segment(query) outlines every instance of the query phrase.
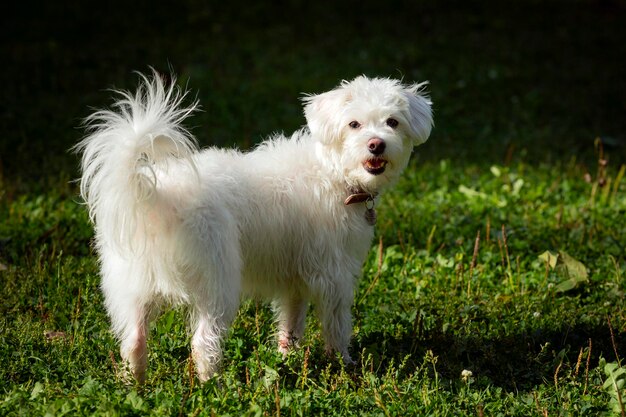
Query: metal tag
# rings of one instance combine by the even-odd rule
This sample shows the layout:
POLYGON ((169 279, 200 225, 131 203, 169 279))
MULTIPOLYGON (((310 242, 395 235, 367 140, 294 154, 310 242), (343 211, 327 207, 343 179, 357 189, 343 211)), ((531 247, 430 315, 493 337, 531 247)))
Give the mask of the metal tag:
POLYGON ((376 217, 376 212, 374 208, 368 208, 365 212, 365 219, 369 225, 374 226, 376 223, 377 218, 376 217))

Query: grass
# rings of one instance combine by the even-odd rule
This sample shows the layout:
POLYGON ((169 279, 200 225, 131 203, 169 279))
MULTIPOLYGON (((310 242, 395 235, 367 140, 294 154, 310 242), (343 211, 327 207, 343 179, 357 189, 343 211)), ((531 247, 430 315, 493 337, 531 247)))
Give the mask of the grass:
POLYGON ((280 9, 220 7, 188 1, 167 12, 157 9, 141 20, 134 10, 107 10, 112 18, 90 23, 87 9, 54 7, 31 19, 6 22, 11 37, 1 47, 18 64, 4 69, 10 82, 3 92, 0 151, 0 415, 597 415, 624 414, 626 327, 624 300, 626 268, 626 194, 623 104, 624 10, 620 3, 517 2, 509 5, 423 2, 384 13, 372 6, 304 6, 295 1, 280 9), (301 92, 323 91, 356 74, 402 76, 408 81, 430 80, 437 125, 429 142, 417 150, 403 179, 378 206, 377 236, 364 267, 354 306, 355 332, 351 349, 358 365, 349 369, 324 356, 317 322, 310 316, 304 348, 284 359, 276 352, 271 312, 264 303, 245 302, 226 342, 223 374, 202 386, 193 378, 183 308, 163 314, 151 328, 148 381, 144 387, 126 386, 114 376, 119 363, 118 346, 111 336, 98 287, 98 265, 90 246, 93 232, 76 191, 76 157, 65 151, 83 135, 76 127, 92 106, 107 104, 110 86, 131 88, 136 81, 131 72, 149 65, 172 70, 197 94, 205 110, 191 121, 201 143, 249 147, 278 128, 290 133, 304 122, 296 99, 301 92), (341 16, 360 17, 348 24, 341 16), (64 16, 64 26, 52 24, 64 16))

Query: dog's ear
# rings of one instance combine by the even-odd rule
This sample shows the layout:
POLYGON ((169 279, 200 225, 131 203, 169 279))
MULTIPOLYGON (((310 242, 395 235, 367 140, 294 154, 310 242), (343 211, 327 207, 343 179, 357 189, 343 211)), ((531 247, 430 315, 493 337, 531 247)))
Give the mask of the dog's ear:
POLYGON ((309 129, 313 137, 325 144, 330 144, 339 137, 341 130, 341 119, 342 111, 345 106, 351 99, 351 95, 348 88, 341 86, 336 89, 317 95, 310 95, 303 98, 305 115, 309 129))
POLYGON ((427 141, 433 126, 432 103, 424 90, 428 82, 424 82, 410 86, 404 90, 404 95, 408 102, 408 106, 406 116, 410 129, 412 135, 413 145, 417 146, 427 141))

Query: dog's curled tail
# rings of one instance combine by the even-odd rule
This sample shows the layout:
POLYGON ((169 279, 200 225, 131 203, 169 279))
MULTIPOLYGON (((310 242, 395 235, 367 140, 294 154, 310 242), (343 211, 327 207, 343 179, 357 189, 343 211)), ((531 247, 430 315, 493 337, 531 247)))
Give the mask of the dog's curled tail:
POLYGON ((115 91, 119 96, 110 110, 98 110, 85 120, 88 135, 72 149, 82 154, 80 188, 81 195, 88 207, 91 220, 95 223, 97 233, 106 235, 119 247, 126 248, 136 233, 142 213, 141 208, 153 204, 157 186, 157 170, 167 169, 168 160, 173 158, 186 161, 195 172, 192 155, 197 148, 195 139, 182 125, 182 121, 196 109, 197 101, 185 107, 183 103, 187 93, 178 88, 173 80, 168 84, 153 70, 152 77, 140 74, 140 83, 135 94, 125 91, 115 91))

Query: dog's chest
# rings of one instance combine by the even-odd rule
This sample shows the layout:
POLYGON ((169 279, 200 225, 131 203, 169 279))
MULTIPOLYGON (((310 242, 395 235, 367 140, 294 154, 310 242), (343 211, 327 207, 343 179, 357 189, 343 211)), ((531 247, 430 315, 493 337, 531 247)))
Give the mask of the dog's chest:
POLYGON ((364 206, 356 207, 339 204, 333 206, 298 204, 291 205, 285 204, 275 206, 269 211, 258 208, 250 213, 251 219, 244 223, 241 233, 241 246, 244 265, 244 286, 249 286, 256 292, 264 289, 273 293, 272 286, 289 282, 313 279, 330 275, 342 275, 346 279, 359 275, 362 264, 370 247, 373 236, 373 229, 366 218, 366 210, 364 206))

